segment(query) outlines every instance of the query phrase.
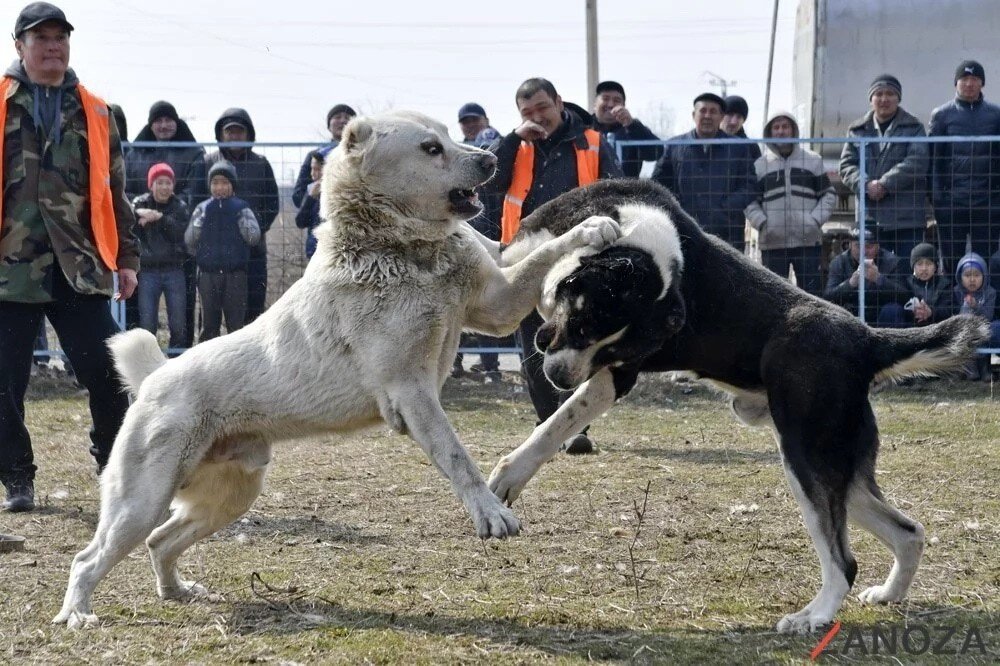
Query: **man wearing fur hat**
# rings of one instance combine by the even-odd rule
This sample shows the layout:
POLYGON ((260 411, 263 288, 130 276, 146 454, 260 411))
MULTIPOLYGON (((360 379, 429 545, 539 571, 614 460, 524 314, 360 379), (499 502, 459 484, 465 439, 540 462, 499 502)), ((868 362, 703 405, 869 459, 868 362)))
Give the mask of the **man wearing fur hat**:
MULTIPOLYGON (((926 177, 929 151, 927 143, 905 142, 873 142, 867 144, 865 181, 861 183, 859 144, 848 142, 843 147, 839 170, 842 181, 857 196, 865 196, 867 226, 877 225, 881 241, 902 256, 907 256, 915 245, 923 242, 926 228, 926 177)), ((881 74, 873 80, 867 92, 871 110, 849 126, 849 135, 859 137, 922 137, 926 134, 920 121, 900 107, 902 88, 897 78, 890 74, 881 74)))
MULTIPOLYGON (((996 194, 999 178, 1000 146, 991 142, 961 141, 953 143, 934 143, 931 149, 932 200, 943 252, 951 267, 966 253, 966 237, 971 238, 972 249, 986 253, 996 246, 1000 221, 1000 195, 996 194)), ((931 112, 929 136, 984 136, 1000 134, 1000 107, 984 100, 982 90, 985 85, 985 70, 978 61, 966 60, 959 64, 954 77, 955 99, 931 112)))
MULTIPOLYGON (((817 296, 821 294, 822 225, 829 220, 836 202, 836 196, 824 168, 821 155, 794 143, 768 143, 764 154, 756 160, 757 198, 745 209, 746 217, 753 228, 757 230, 763 265, 778 275, 788 276, 790 264, 794 269, 799 285, 808 292, 817 296)), ((780 111, 772 115, 764 128, 763 137, 768 138, 788 139, 799 137, 799 126, 791 113, 780 111)))

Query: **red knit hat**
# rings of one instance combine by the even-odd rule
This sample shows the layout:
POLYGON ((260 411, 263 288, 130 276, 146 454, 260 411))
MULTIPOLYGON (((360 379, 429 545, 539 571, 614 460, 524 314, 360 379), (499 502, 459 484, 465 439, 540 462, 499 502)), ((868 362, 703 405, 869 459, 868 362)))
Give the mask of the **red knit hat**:
POLYGON ((156 178, 163 176, 169 177, 172 183, 176 183, 176 180, 174 172, 170 165, 164 162, 160 162, 152 165, 149 169, 147 175, 147 187, 151 189, 156 178))

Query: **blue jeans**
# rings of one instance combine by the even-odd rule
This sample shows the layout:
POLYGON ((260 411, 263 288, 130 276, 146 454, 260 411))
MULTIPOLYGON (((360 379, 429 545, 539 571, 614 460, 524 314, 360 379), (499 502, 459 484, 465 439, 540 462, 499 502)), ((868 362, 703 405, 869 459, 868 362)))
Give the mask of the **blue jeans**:
POLYGON ((139 315, 141 327, 155 334, 157 332, 159 304, 161 293, 165 296, 167 306, 168 326, 170 336, 169 347, 174 348, 184 347, 186 332, 185 314, 186 300, 185 280, 183 270, 179 267, 167 269, 143 269, 138 273, 139 289, 139 315))

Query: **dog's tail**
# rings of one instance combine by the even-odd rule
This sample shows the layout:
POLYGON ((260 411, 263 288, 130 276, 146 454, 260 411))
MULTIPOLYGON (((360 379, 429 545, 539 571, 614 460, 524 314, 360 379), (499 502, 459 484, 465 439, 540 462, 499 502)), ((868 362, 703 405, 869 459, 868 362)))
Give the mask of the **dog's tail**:
POLYGON ((901 329, 871 329, 875 338, 875 355, 877 371, 874 382, 880 383, 898 380, 912 376, 934 376, 951 374, 963 369, 977 348, 986 344, 990 337, 990 324, 980 317, 971 315, 959 315, 930 326, 901 329))
POLYGON ((117 334, 108 339, 107 344, 112 354, 118 373, 133 396, 137 394, 140 386, 147 377, 160 367, 165 364, 166 360, 154 335, 145 329, 138 328, 117 334))

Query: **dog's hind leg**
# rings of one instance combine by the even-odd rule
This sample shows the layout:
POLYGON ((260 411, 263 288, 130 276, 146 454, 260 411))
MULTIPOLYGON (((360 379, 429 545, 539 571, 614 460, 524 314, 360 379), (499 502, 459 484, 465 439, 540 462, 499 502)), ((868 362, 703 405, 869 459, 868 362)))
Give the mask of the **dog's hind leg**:
POLYGON ((164 518, 174 491, 175 469, 166 469, 164 458, 151 459, 145 446, 147 435, 142 426, 142 419, 133 408, 127 415, 108 466, 101 477, 101 514, 95 534, 89 545, 74 558, 63 604, 53 623, 66 623, 70 628, 97 625, 97 616, 91 611, 91 597, 97 585, 115 565, 137 546, 164 518))
POLYGON ((872 475, 868 474, 863 478, 859 478, 852 487, 848 496, 848 519, 873 534, 889 548, 894 556, 894 563, 884 584, 867 588, 857 596, 862 603, 885 603, 901 601, 906 595, 917 571, 924 547, 924 528, 920 523, 911 519, 885 501, 872 475))
POLYGON ((176 565, 182 553, 195 543, 234 521, 246 512, 261 492, 267 464, 270 459, 270 443, 256 437, 244 439, 230 439, 225 444, 226 451, 221 460, 216 457, 200 464, 177 493, 172 517, 150 534, 146 541, 157 582, 157 592, 162 599, 179 599, 194 596, 211 597, 207 589, 197 582, 181 580, 176 565))
POLYGON ((786 461, 785 471, 794 496, 798 503, 821 564, 822 584, 819 593, 799 612, 787 615, 778 622, 776 628, 779 633, 805 633, 814 631, 832 621, 853 584, 857 568, 847 537, 846 518, 846 499, 839 490, 820 486, 815 479, 810 480, 810 492, 806 491, 792 467, 786 461))

